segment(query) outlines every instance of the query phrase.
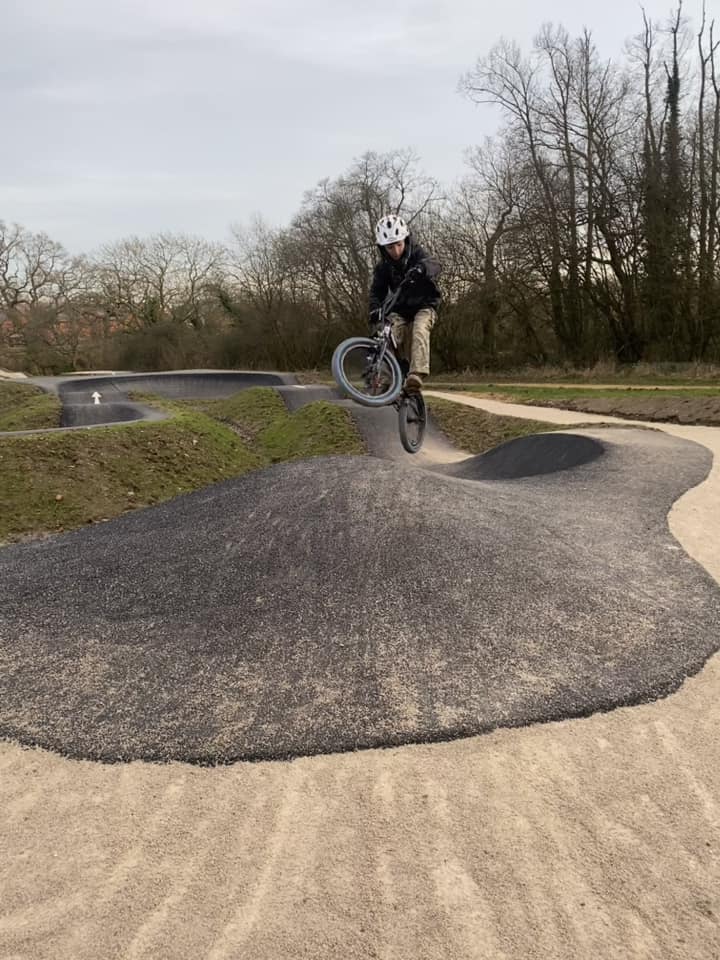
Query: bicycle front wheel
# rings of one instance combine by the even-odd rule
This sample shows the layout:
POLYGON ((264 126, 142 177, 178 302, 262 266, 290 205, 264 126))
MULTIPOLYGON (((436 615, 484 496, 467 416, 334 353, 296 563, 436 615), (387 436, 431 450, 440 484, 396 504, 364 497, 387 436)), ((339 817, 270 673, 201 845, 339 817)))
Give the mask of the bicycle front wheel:
POLYGON ((425 433, 427 421, 426 405, 420 392, 404 395, 399 405, 399 432, 402 445, 407 452, 413 454, 418 452, 422 445, 425 433))
POLYGON ((381 341, 363 337, 355 337, 342 342, 335 350, 332 360, 332 373, 340 389, 358 403, 370 407, 379 407, 392 403, 398 396, 402 388, 402 375, 399 364, 392 350, 381 341))

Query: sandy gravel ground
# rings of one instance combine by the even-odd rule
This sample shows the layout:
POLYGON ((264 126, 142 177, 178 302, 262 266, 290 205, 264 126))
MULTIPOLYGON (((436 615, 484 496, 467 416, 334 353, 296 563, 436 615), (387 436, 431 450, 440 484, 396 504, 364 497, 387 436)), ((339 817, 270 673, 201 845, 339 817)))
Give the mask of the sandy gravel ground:
MULTIPOLYGON (((642 958, 708 960, 720 957, 720 660, 717 656, 676 694, 663 701, 585 719, 498 733, 454 743, 214 769, 137 763, 117 767, 73 761, 11 744, 0 744, 0 950, 2 960, 146 958, 382 958, 386 960, 642 958)), ((707 444, 717 456, 711 478, 677 502, 670 516, 671 528, 687 550, 720 581, 720 430, 672 426, 669 432, 707 444)), ((538 419, 588 422, 590 415, 475 401, 479 406, 538 419)))

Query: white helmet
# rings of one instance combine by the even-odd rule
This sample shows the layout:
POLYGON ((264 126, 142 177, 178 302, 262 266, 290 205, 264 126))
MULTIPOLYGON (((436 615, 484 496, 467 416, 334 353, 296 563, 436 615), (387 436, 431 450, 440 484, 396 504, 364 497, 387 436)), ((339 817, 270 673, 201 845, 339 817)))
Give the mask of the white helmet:
POLYGON ((406 223, 400 216, 392 214, 388 214, 379 221, 376 227, 376 236, 377 244, 381 246, 389 245, 404 239, 409 235, 409 230, 406 223))

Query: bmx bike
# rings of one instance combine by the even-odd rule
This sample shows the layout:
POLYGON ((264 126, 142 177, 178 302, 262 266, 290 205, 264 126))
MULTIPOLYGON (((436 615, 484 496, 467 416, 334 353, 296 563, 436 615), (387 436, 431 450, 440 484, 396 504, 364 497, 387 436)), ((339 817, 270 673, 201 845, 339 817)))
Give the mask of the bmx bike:
POLYGON ((352 337, 340 343, 335 350, 332 359, 332 371, 334 379, 342 391, 356 402, 366 407, 375 408, 392 405, 397 409, 399 433, 402 445, 407 452, 413 454, 419 451, 423 443, 427 422, 426 406, 421 391, 408 391, 402 386, 409 367, 398 355, 398 346, 389 317, 402 289, 401 283, 396 290, 389 292, 379 310, 377 327, 379 331, 372 337, 352 337))

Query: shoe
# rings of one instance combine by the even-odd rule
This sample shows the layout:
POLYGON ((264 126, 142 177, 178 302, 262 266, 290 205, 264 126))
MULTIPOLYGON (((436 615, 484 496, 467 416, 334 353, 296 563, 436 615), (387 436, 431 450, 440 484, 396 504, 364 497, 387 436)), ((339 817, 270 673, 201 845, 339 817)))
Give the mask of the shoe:
POLYGON ((423 375, 413 372, 411 372, 405 381, 404 388, 408 393, 416 393, 420 391, 423 385, 423 375))

